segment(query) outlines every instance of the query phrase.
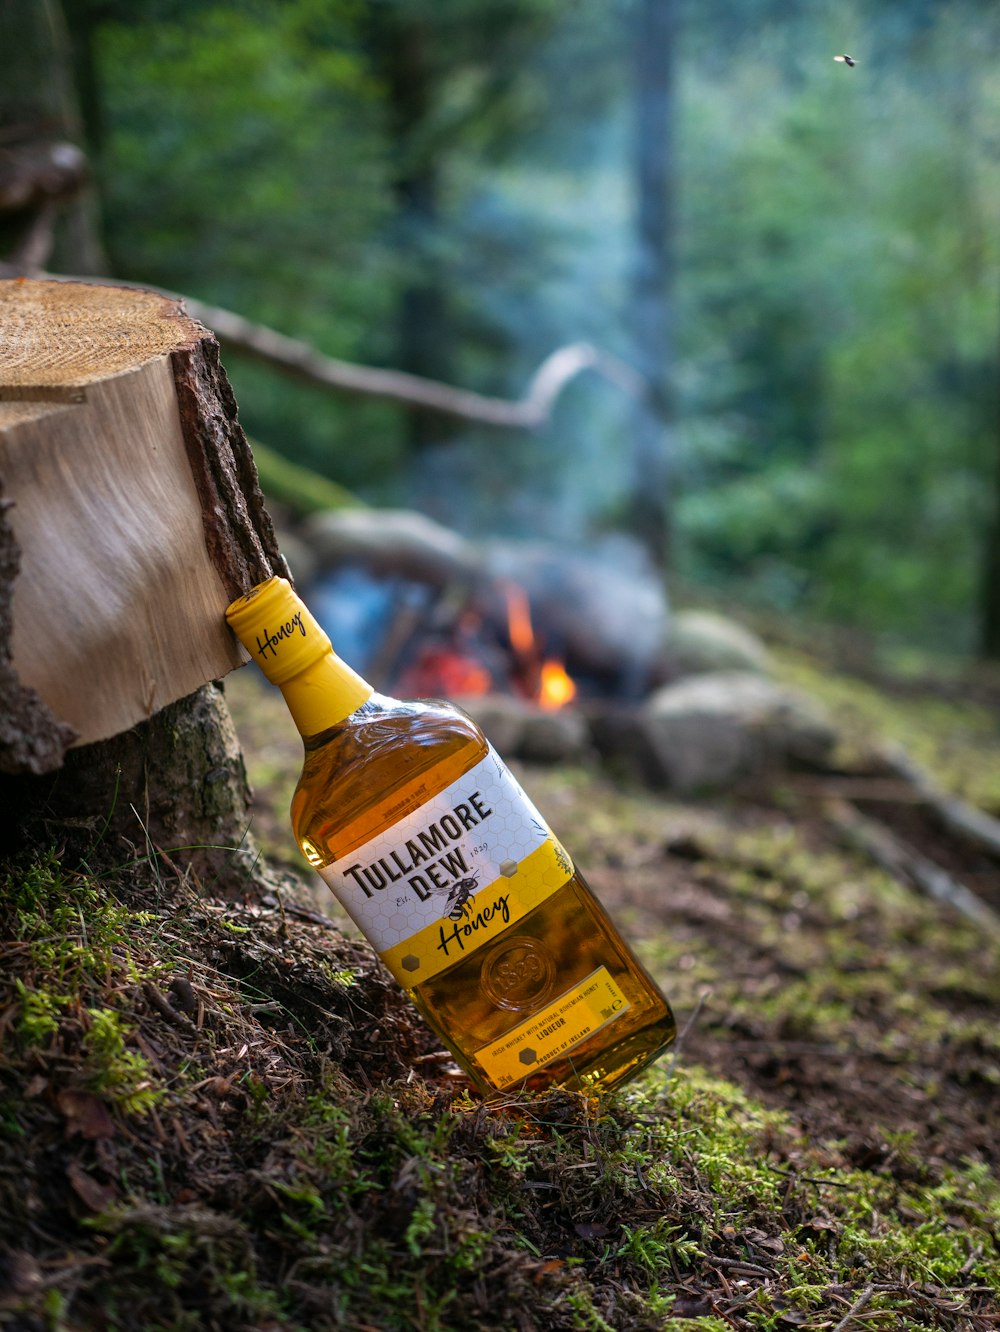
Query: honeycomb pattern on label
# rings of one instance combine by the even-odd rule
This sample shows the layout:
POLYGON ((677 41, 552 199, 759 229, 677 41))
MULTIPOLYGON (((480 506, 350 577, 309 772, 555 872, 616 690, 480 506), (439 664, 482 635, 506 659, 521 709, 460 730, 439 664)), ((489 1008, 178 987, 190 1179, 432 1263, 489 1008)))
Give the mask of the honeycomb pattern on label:
MULTIPOLYGON (((320 873, 350 915, 381 953, 437 921, 457 921, 462 910, 469 910, 473 896, 501 879, 515 893, 518 866, 551 836, 545 822, 498 757, 493 752, 445 790, 370 841, 320 873)), ((553 891, 565 880, 553 866, 553 891)), ((407 958, 402 965, 411 971, 418 959, 407 958)))

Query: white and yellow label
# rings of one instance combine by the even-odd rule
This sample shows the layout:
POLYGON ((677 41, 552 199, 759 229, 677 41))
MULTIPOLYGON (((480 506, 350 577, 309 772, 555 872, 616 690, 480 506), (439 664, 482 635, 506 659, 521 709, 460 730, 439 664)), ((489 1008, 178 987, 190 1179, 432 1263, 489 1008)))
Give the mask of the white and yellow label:
POLYGON ((346 857, 319 872, 402 986, 413 988, 496 937, 565 884, 574 871, 569 857, 498 755, 491 749, 483 760, 455 782, 346 857))
POLYGON ((477 1051, 476 1058, 490 1082, 500 1090, 529 1076, 535 1071, 567 1053, 626 1012, 631 1005, 606 968, 602 966, 542 1010, 500 1038, 477 1051))

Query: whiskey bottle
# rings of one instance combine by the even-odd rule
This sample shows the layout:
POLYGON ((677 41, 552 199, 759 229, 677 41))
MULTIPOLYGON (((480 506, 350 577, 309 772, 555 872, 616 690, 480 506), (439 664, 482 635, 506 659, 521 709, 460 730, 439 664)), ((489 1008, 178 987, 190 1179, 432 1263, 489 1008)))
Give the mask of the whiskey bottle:
POLYGON ((292 831, 304 855, 329 886, 425 1019, 483 1092, 556 1085, 585 1090, 612 1089, 662 1054, 674 1038, 675 1024, 668 1002, 628 947, 564 849, 476 724, 461 709, 444 701, 404 701, 381 695, 334 654, 330 640, 286 580, 274 577, 231 604, 226 620, 268 679, 280 688, 304 742, 304 764, 291 805, 292 831))

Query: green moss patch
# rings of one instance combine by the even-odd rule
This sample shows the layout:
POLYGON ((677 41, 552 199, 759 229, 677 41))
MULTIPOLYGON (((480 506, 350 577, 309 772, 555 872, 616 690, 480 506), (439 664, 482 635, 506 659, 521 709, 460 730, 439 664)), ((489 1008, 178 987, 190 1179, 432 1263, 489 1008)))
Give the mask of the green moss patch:
MULTIPOLYGON (((8 870, 3 904, 0 1198, 0 1328, 385 1329, 830 1328, 856 1307, 869 1327, 977 1328, 1000 1294, 998 1190, 988 1163, 927 1158, 923 1144, 902 1133, 873 1145, 869 1160, 854 1139, 811 1136, 799 1117, 698 1066, 686 1049, 603 1102, 563 1092, 485 1102, 471 1092, 362 945, 352 943, 290 897, 240 905, 212 903, 150 871, 99 882, 48 859, 8 870)), ((761 948, 776 948, 765 926, 797 882, 848 909, 831 863, 774 877, 779 887, 754 895, 746 867, 767 859, 760 834, 747 831, 716 852, 715 872, 761 914, 761 948)), ((842 1041, 843 997, 822 1003, 807 986, 808 967, 787 996, 787 1009, 818 1010, 795 1039, 842 1041)), ((708 1022, 710 1028, 779 1021, 776 1010, 744 1000, 708 1022)))
MULTIPOLYGON (((844 845, 814 794, 790 775, 710 804, 673 802, 580 767, 519 774, 676 1006, 681 1036, 671 1056, 604 1101, 566 1093, 478 1098, 363 943, 342 933, 343 917, 311 881, 248 883, 244 902, 213 901, 165 860, 140 861, 99 878, 52 852, 2 869, 0 916, 0 1328, 13 1332, 170 1331, 323 1332, 327 1329, 703 1332, 922 1328, 988 1332, 1000 1306, 1000 1185, 997 1181, 1000 949, 974 924, 896 880, 844 845)), ((237 685, 229 691, 260 802, 256 831, 278 849, 299 753, 282 708, 237 685)))

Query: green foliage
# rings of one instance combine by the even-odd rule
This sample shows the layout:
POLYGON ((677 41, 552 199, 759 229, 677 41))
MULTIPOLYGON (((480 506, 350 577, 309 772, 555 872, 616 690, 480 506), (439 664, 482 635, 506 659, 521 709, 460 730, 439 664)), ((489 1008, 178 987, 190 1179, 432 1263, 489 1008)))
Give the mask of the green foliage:
MULTIPOLYGON (((99 15, 92 36, 104 125, 101 159, 107 241, 117 272, 226 306, 318 346, 331 355, 378 356, 378 339, 370 332, 390 317, 395 286, 386 279, 386 256, 374 240, 392 209, 379 88, 359 48, 359 7, 350 0, 334 3, 300 0, 282 6, 223 3, 163 8, 146 4, 115 19, 99 15)), ((364 477, 350 465, 349 448, 359 428, 352 408, 241 367, 233 376, 244 422, 252 433, 281 448, 285 455, 353 485, 364 477)), ((398 433, 381 421, 380 434, 390 447, 398 433)))
MULTIPOLYGON (((994 510, 999 160, 991 128, 1000 100, 998 13, 972 0, 947 6, 855 4, 835 21, 821 4, 789 8, 748 0, 727 10, 681 4, 672 125, 676 203, 674 549, 676 573, 765 603, 967 650, 975 640, 988 527, 994 510), (855 70, 831 61, 848 28, 859 55, 855 70)), ((108 243, 118 272, 211 299, 346 358, 435 374, 462 386, 513 395, 554 345, 586 338, 627 357, 636 259, 632 198, 630 7, 537 0, 361 5, 352 0, 294 0, 282 5, 147 0, 135 6, 89 2, 88 17, 101 116, 100 169, 108 243)), ((370 500, 418 503, 467 528, 538 529, 565 540, 605 523, 626 523, 631 405, 609 388, 573 387, 552 426, 525 446, 483 429, 420 425, 448 448, 411 465, 409 418, 394 407, 293 386, 235 357, 230 367, 245 423, 269 448, 370 500)), ((298 483, 274 469, 274 494, 299 499, 298 483)))
MULTIPOLYGON (((994 20, 958 7, 927 23, 919 56, 884 45, 878 14, 860 11, 854 25, 859 46, 866 34, 881 58, 857 80, 847 71, 811 46, 808 77, 760 81, 750 63, 736 62, 690 78, 692 187, 686 200, 687 267, 680 284, 686 320, 684 346, 698 374, 688 399, 695 416, 677 521, 687 570, 743 587, 770 604, 807 607, 830 618, 885 628, 950 645, 971 641, 996 452, 994 411, 997 239, 989 218, 1000 180, 983 119, 996 98, 995 65, 976 56, 999 39, 994 20)), ((781 33, 767 61, 781 66, 781 33)))
POLYGON ((20 1038, 27 1047, 45 1045, 59 1030, 58 1014, 61 1008, 69 1001, 68 996, 56 995, 48 991, 36 992, 29 990, 18 976, 15 980, 15 990, 20 1001, 20 1009, 15 1027, 20 1038))
POLYGON ((249 1235, 237 1221, 197 1206, 172 1210, 162 1207, 142 1205, 111 1209, 92 1224, 104 1242, 104 1251, 133 1282, 139 1273, 147 1289, 139 1293, 125 1284, 107 1288, 102 1317, 113 1332, 134 1327, 136 1304, 148 1309, 149 1325, 193 1332, 204 1326, 204 1310, 223 1311, 232 1326, 243 1328, 266 1323, 283 1314, 281 1297, 259 1281, 249 1235), (200 1309, 187 1306, 193 1291, 199 1291, 200 1309), (158 1292, 158 1308, 148 1300, 148 1289, 158 1292))
POLYGON ((52 853, 6 875, 4 889, 6 910, 12 914, 15 933, 27 953, 29 963, 61 988, 78 990, 124 965, 128 973, 135 975, 128 945, 129 929, 150 927, 157 919, 151 912, 127 910, 95 879, 85 874, 69 874, 52 853))
POLYGON ((106 166, 111 243, 122 248, 128 272, 145 271, 164 283, 193 283, 197 294, 224 302, 251 282, 252 314, 271 321, 294 304, 306 336, 332 293, 330 271, 340 269, 340 327, 351 309, 351 270, 356 267, 361 243, 385 212, 376 127, 378 93, 357 52, 355 5, 303 3, 278 7, 217 4, 193 7, 174 21, 126 20, 100 25, 97 49, 109 117, 106 166))
POLYGON ((89 1084, 96 1093, 103 1094, 127 1113, 140 1114, 148 1112, 163 1096, 163 1088, 157 1085, 149 1062, 145 1055, 127 1048, 126 1042, 134 1030, 116 1011, 104 1008, 89 1008, 87 1012, 88 1023, 84 1034, 85 1066, 89 1084))

